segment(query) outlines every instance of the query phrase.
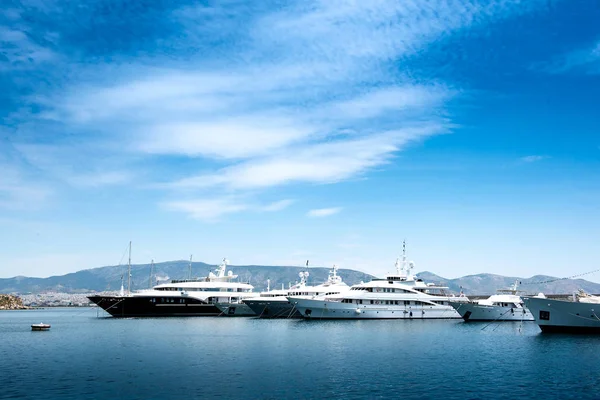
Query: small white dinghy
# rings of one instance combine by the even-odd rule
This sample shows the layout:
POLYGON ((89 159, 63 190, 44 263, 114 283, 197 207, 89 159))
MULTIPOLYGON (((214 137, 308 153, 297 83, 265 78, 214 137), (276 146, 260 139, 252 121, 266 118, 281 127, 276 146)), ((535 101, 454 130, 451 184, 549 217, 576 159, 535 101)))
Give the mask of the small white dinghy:
POLYGON ((31 327, 32 331, 46 331, 50 329, 51 325, 42 323, 38 323, 40 324, 32 324, 31 327))

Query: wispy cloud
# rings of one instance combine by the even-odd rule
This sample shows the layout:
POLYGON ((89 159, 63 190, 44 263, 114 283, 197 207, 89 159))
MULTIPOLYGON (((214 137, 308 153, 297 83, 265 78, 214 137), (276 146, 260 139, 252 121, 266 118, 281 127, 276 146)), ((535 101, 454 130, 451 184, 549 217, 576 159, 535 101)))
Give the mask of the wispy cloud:
POLYGON ((288 207, 294 203, 294 200, 288 199, 278 201, 274 202, 262 207, 262 210, 268 212, 273 212, 280 211, 288 207))
POLYGON ((206 174, 173 182, 173 188, 204 188, 223 185, 232 189, 251 189, 282 185, 294 182, 315 183, 334 183, 357 175, 368 169, 387 163, 394 153, 402 149, 410 143, 432 135, 447 132, 450 128, 444 124, 431 123, 424 126, 343 139, 291 148, 268 157, 257 158, 250 161, 224 168, 213 174, 206 174))
POLYGON ((207 222, 216 222, 226 215, 238 213, 243 211, 260 212, 277 212, 285 209, 295 202, 289 198, 262 205, 247 196, 231 196, 225 196, 209 198, 185 200, 174 200, 163 203, 163 207, 169 210, 179 212, 186 214, 191 218, 207 222))
POLYGON ((307 214, 307 216, 312 217, 325 217, 333 215, 338 213, 343 209, 339 207, 335 207, 333 208, 328 208, 316 209, 310 210, 307 214))
MULTIPOLYGON (((149 176, 166 198, 175 198, 185 188, 187 197, 204 199, 162 202, 165 208, 205 220, 239 212, 261 209, 261 189, 292 184, 328 184, 355 178, 385 165, 412 143, 452 131, 453 125, 446 109, 447 102, 461 93, 449 83, 423 80, 405 62, 427 50, 428 45, 463 29, 524 9, 518 0, 485 2, 436 0, 432 3, 409 1, 344 2, 338 0, 290 3, 284 7, 247 5, 186 6, 160 15, 161 26, 169 25, 160 41, 162 50, 150 49, 147 56, 114 52, 107 55, 115 63, 76 63, 64 85, 26 99, 37 112, 23 117, 32 122, 20 124, 20 145, 31 164, 77 187, 96 187, 126 183, 134 176, 149 176), (187 169, 161 169, 161 174, 145 174, 136 170, 135 157, 153 160, 174 160, 186 162, 187 169), (48 130, 60 136, 60 150, 45 154, 29 147, 28 139, 48 130), (231 197, 210 200, 210 191, 223 186, 231 197), (89 158, 85 143, 93 139, 97 156, 89 158), (65 148, 75 157, 65 156, 65 148)), ((54 54, 45 54, 24 32, 0 31, 19 51, 10 56, 16 61, 24 53, 44 61, 54 54)), ((286 208, 287 203, 262 206, 266 211, 286 208)))
POLYGON ((38 210, 44 207, 54 192, 46 185, 27 178, 24 174, 12 165, 0 163, 0 201, 0 209, 32 211, 38 210))
POLYGON ((590 46, 578 49, 572 51, 558 56, 551 61, 535 65, 534 68, 553 74, 558 74, 577 71, 594 74, 600 74, 600 40, 590 46))
POLYGON ((127 168, 129 162, 124 164, 119 158, 119 151, 105 148, 93 142, 89 142, 84 145, 76 145, 17 144, 12 146, 22 159, 42 174, 53 180, 63 182, 76 188, 95 188, 127 184, 133 180, 135 173, 127 168), (110 155, 104 154, 110 150, 110 155), (98 153, 104 156, 98 157, 98 153))
POLYGON ((19 69, 26 69, 35 68, 37 63, 49 62, 54 60, 58 55, 48 48, 35 43, 28 35, 26 31, 7 28, 0 26, 0 54, 3 54, 0 58, 0 69, 6 70, 19 69))
POLYGON ((541 155, 528 155, 530 156, 525 156, 520 158, 520 161, 527 163, 539 162, 550 157, 547 156, 541 155))
POLYGON ((165 208, 172 211, 176 211, 186 213, 192 218, 205 221, 213 222, 225 215, 239 212, 249 209, 248 205, 231 198, 224 197, 224 198, 207 199, 172 201, 163 204, 165 208))

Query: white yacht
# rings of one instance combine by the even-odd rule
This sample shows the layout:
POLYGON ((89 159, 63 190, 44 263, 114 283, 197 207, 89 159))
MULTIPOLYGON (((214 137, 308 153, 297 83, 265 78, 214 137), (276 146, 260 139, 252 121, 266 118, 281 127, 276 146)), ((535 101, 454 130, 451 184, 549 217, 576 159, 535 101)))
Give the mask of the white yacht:
POLYGON ((243 315, 245 306, 240 300, 257 295, 250 284, 233 281, 238 277, 230 271, 226 271, 228 261, 224 258, 222 263, 217 267, 213 274, 212 270, 207 277, 193 279, 173 280, 169 283, 157 285, 150 289, 124 293, 123 287, 119 296, 97 295, 87 297, 114 317, 148 317, 171 316, 200 316, 221 315, 225 305, 228 315, 238 315, 238 306, 243 315))
POLYGON ((404 246, 402 262, 396 261, 396 274, 392 274, 383 279, 375 279, 367 283, 362 283, 352 286, 350 290, 339 294, 320 296, 312 296, 290 295, 288 299, 305 319, 407 319, 460 318, 460 316, 448 302, 452 301, 469 301, 465 296, 458 297, 447 293, 447 287, 424 282, 410 273, 415 264, 406 262, 406 255, 404 246))
POLYGON ((517 294, 519 281, 517 279, 511 288, 505 289, 497 289, 498 293, 493 295, 486 299, 477 300, 468 302, 460 302, 450 301, 450 303, 466 322, 471 321, 533 321, 534 319, 531 313, 523 304, 521 297, 517 294))
POLYGON ((586 333, 600 333, 600 297, 587 294, 581 288, 578 292, 574 293, 572 301, 564 300, 548 299, 540 293, 537 297, 524 297, 525 305, 529 308, 542 332, 586 333))
POLYGON ((309 271, 303 271, 299 273, 300 281, 289 289, 273 290, 261 293, 259 297, 247 298, 242 301, 253 310, 255 314, 262 318, 300 318, 300 314, 286 296, 317 296, 341 293, 349 290, 350 288, 337 273, 338 268, 335 264, 329 272, 328 280, 323 284, 314 286, 310 286, 306 284, 309 275, 309 271))

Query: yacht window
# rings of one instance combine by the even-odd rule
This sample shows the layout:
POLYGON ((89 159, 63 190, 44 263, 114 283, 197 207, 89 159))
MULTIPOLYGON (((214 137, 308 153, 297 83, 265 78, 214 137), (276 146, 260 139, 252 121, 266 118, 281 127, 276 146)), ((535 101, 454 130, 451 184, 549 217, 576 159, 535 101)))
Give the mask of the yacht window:
POLYGON ((539 315, 539 319, 542 320, 550 320, 550 313, 551 312, 547 311, 540 310, 539 315))
POLYGON ((410 305, 410 301, 404 301, 404 305, 407 306, 405 305, 410 305))
POLYGON ((373 304, 375 302, 372 300, 370 300, 370 304, 373 304))

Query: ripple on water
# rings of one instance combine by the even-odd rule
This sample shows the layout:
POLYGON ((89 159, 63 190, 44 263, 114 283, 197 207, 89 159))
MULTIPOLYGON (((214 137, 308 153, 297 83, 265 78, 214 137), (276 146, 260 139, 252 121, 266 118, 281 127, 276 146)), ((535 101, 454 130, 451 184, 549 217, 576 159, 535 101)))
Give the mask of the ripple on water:
POLYGON ((61 309, 0 313, 0 398, 34 397, 43 398, 94 398, 161 399, 186 396, 208 398, 260 398, 264 399, 299 398, 335 398, 356 399, 375 398, 512 399, 521 397, 536 398, 598 398, 599 354, 596 350, 600 336, 542 335, 535 324, 466 324, 459 321, 332 321, 260 320, 248 318, 114 319, 96 318, 95 313, 61 309), (32 333, 28 325, 39 320, 53 324, 50 332, 32 333))

